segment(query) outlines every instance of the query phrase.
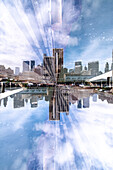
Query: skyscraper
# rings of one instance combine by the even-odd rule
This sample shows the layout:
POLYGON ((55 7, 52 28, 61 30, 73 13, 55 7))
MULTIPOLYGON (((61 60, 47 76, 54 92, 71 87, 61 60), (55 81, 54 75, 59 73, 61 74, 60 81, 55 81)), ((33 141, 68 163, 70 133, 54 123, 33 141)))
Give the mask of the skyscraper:
POLYGON ((45 55, 44 54, 43 63, 43 67, 44 75, 47 79, 48 76, 52 81, 55 81, 55 58, 53 57, 49 57, 45 55))
POLYGON ((33 71, 35 67, 35 60, 31 60, 31 64, 30 62, 31 66, 31 71, 33 71))
POLYGON ((75 61, 75 74, 81 74, 82 68, 82 62, 81 61, 77 61, 76 63, 75 61))
POLYGON ((57 80, 61 71, 61 69, 63 66, 63 49, 62 48, 60 49, 55 48, 54 50, 53 48, 53 55, 55 58, 55 68, 56 78, 57 80))
POLYGON ((19 67, 15 67, 15 75, 19 75, 20 72, 20 68, 19 67))
POLYGON ((29 61, 23 61, 23 72, 28 71, 29 71, 29 61))
POLYGON ((99 61, 95 61, 93 62, 89 62, 88 65, 88 71, 91 70, 91 75, 95 75, 94 76, 98 75, 99 69, 99 61))
POLYGON ((105 67, 105 72, 108 72, 109 70, 109 64, 110 63, 106 62, 105 67))
POLYGON ((84 70, 88 71, 87 70, 87 67, 85 65, 84 70))

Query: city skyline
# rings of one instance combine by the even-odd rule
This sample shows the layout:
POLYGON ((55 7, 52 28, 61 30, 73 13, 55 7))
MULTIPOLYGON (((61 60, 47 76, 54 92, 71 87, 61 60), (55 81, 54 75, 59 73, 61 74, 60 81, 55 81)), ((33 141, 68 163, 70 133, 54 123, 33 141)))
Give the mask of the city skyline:
POLYGON ((102 170, 113 170, 113 130, 113 40, 113 0, 0 0, 0 157, 0 170, 51 170, 102 170))
MULTIPOLYGON (((74 66, 75 65, 73 68, 69 68, 69 69, 65 67, 64 68, 63 65, 59 67, 63 67, 64 69, 67 69, 67 72, 72 73, 70 72, 74 73, 79 74, 79 72, 85 71, 89 71, 91 70, 90 66, 89 68, 90 63, 93 67, 94 68, 91 69, 97 69, 96 70, 96 73, 100 72, 98 73, 102 74, 109 71, 113 69, 113 63, 110 63, 106 62, 103 68, 104 71, 102 72, 100 69, 100 65, 99 61, 91 61, 84 65, 85 64, 81 61, 83 60, 78 60, 74 62, 74 66), (98 63, 98 66, 97 66, 94 64, 98 63), (96 68, 95 67, 95 66, 98 67, 96 68)), ((43 63, 37 65, 35 64, 35 60, 29 60, 31 61, 25 60, 27 61, 22 61, 21 66, 22 64, 22 68, 20 72, 20 67, 14 67, 14 70, 12 69, 13 74, 15 75, 19 75, 19 73, 22 73, 28 71, 28 72, 31 71, 35 71, 36 68, 40 66, 41 67, 45 66, 44 65, 44 60, 43 63)), ((3 71, 5 76, 5 70, 11 69, 11 68, 9 65, 7 68, 3 65, 0 65, 0 73, 1 75, 3 71)), ((45 54, 44 54, 46 58, 51 58, 49 59, 53 58, 54 60, 54 55, 53 57, 49 56, 48 56, 45 54)), ((95 73, 94 76, 97 76, 95 73)), ((38 72, 37 73, 38 75, 38 72)))
POLYGON ((78 60, 82 60, 85 67, 86 62, 95 61, 99 60, 100 64, 100 70, 104 71, 103 66, 107 62, 111 63, 111 52, 113 48, 112 43, 113 43, 112 30, 113 21, 112 20, 112 12, 113 2, 109 2, 104 0, 99 1, 95 0, 95 2, 88 0, 85 2, 78 0, 74 1, 74 0, 69 1, 65 0, 61 1, 60 0, 54 1, 22 1, 22 0, 11 2, 13 1, 3 0, 0 3, 0 17, 1 15, 0 24, 0 32, 1 36, 0 45, 0 64, 6 66, 10 65, 10 67, 14 69, 14 66, 21 68, 21 60, 36 60, 36 64, 42 63, 44 53, 47 53, 47 56, 52 56, 52 48, 64 48, 64 67, 70 68, 74 68, 74 62, 78 60), (57 8, 54 7, 57 6, 57 8))

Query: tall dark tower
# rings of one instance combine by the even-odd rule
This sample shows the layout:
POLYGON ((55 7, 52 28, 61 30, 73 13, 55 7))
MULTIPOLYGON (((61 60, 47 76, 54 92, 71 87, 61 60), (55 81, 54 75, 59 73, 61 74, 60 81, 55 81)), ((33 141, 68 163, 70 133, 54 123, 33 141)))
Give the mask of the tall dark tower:
POLYGON ((31 60, 31 70, 32 72, 35 67, 35 60, 31 60))
POLYGON ((109 64, 110 63, 106 62, 105 67, 105 72, 108 72, 109 70, 109 64))
POLYGON ((58 80, 60 72, 61 72, 61 68, 63 67, 63 49, 62 48, 60 49, 55 48, 54 50, 53 48, 53 55, 55 58, 55 68, 56 80, 58 80))
POLYGON ((50 81, 56 82, 55 81, 55 58, 53 57, 49 57, 44 54, 43 63, 43 72, 44 76, 46 79, 46 81, 49 77, 50 81))

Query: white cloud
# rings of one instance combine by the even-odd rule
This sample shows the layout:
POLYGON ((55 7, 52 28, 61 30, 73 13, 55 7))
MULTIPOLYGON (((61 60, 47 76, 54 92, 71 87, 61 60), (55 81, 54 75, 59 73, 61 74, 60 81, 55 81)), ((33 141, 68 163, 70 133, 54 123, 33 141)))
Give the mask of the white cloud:
MULTIPOLYGON (((1 17, 0 22, 0 26, 1 30, 3 27, 4 32, 1 34, 0 41, 0 61, 2 65, 3 63, 6 67, 11 66, 21 66, 23 58, 24 59, 29 59, 36 55, 33 50, 29 42, 25 36, 25 35, 22 31, 17 25, 12 17, 9 13, 5 6, 1 2, 0 7, 0 11, 1 17), (9 60, 11 64, 10 66, 9 64, 9 60)), ((40 62, 40 59, 39 60, 40 62)))
POLYGON ((77 37, 71 37, 70 35, 62 33, 63 32, 55 32, 54 35, 55 39, 56 40, 54 41, 58 43, 59 41, 59 45, 60 44, 64 46, 69 45, 70 46, 74 46, 78 45, 78 41, 77 37))
MULTIPOLYGON (((59 25, 59 20, 57 20, 59 8, 57 12, 52 16, 51 17, 51 12, 54 11, 54 7, 56 10, 56 5, 58 6, 59 5, 54 2, 49 3, 51 2, 40 1, 40 3, 36 1, 32 1, 32 3, 35 13, 35 17, 32 9, 28 6, 30 5, 28 1, 24 1, 23 3, 19 0, 18 1, 14 0, 12 4, 6 0, 5 3, 1 2, 0 5, 0 37, 0 60, 1 64, 3 64, 7 67, 9 66, 9 62, 11 61, 11 65, 10 66, 14 68, 14 66, 19 66, 21 67, 23 59, 30 60, 31 58, 35 59, 39 62, 41 62, 43 55, 43 46, 48 47, 47 51, 47 55, 52 55, 52 50, 55 46, 54 42, 60 43, 60 45, 64 46, 68 45, 73 46, 78 44, 78 41, 76 37, 70 37, 69 32, 70 34, 72 24, 76 21, 80 11, 73 6, 73 0, 69 1, 71 2, 65 1, 62 5, 59 0, 59 2, 61 13, 63 9, 63 15, 60 21, 61 21, 61 25, 56 28, 53 26, 58 25, 59 25), (33 49, 32 45, 37 46, 35 47, 39 49, 41 56, 41 58, 36 54, 34 49, 33 49), (54 23, 50 23, 53 16, 54 20, 54 23), (41 37, 43 41, 43 45, 41 39, 41 37), (52 4, 55 3, 54 5, 52 4)), ((78 29, 79 26, 76 23, 76 27, 73 27, 73 30, 78 29)))

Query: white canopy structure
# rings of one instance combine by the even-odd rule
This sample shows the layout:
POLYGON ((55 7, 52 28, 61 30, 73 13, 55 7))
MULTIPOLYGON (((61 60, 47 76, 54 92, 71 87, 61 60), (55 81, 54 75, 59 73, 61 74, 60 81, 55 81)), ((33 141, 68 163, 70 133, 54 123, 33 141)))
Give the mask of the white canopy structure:
POLYGON ((90 82, 101 80, 107 80, 108 77, 112 77, 112 69, 111 71, 104 73, 98 76, 96 76, 88 80, 90 82))

